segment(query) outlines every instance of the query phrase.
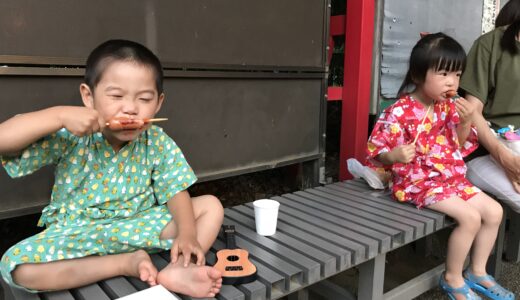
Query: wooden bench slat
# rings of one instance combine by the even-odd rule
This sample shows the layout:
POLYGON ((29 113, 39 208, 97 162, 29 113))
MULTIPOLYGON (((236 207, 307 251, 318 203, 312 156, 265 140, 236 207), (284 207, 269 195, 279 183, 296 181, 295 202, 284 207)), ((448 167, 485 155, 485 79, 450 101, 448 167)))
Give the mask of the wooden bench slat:
POLYGON ((298 289, 303 283, 303 270, 283 259, 279 257, 244 239, 237 236, 236 239, 236 243, 239 248, 246 249, 255 260, 260 261, 269 266, 269 268, 276 271, 281 274, 285 277, 285 283, 284 292, 287 292, 298 289))
MULTIPOLYGON (((308 242, 303 242, 285 234, 278 229, 277 233, 269 238, 301 254, 318 261, 321 266, 321 276, 328 277, 336 273, 336 259, 331 255, 317 248, 312 247, 308 242)), ((255 230, 255 223, 254 216, 247 217, 232 209, 226 209, 226 217, 235 222, 247 227, 253 231, 255 230)))
POLYGON ((374 201, 372 197, 365 195, 356 194, 352 194, 334 190, 334 188, 330 187, 325 187, 314 190, 316 191, 309 191, 310 193, 314 193, 318 191, 326 193, 332 195, 340 197, 349 197, 350 200, 360 204, 372 207, 374 209, 384 211, 404 217, 406 219, 414 220, 423 224, 424 228, 424 234, 429 234, 433 232, 435 227, 435 220, 426 216, 421 214, 421 211, 417 210, 414 212, 410 212, 401 208, 403 207, 398 207, 390 205, 390 200, 386 203, 378 203, 374 201))
POLYGON ((95 299, 98 300, 110 300, 110 299, 98 284, 91 284, 86 286, 78 288, 74 290, 74 293, 78 299, 79 300, 95 299))
POLYGON ((329 221, 344 228, 344 234, 348 234, 351 231, 379 242, 379 252, 384 252, 390 250, 393 236, 376 231, 354 222, 350 221, 348 217, 336 215, 332 208, 319 203, 314 203, 307 199, 290 194, 283 197, 288 199, 282 203, 284 204, 292 207, 292 208, 301 210, 307 213, 329 221))
POLYGON ((279 209, 278 219, 278 223, 285 223, 297 228, 305 231, 310 234, 313 234, 332 243, 349 250, 354 254, 351 258, 353 264, 357 264, 362 261, 366 260, 366 252, 367 254, 366 246, 352 240, 343 237, 330 231, 317 227, 312 223, 294 217, 286 213, 286 211, 290 211, 290 209, 281 205, 279 209))
POLYGON ((321 197, 317 195, 307 193, 303 195, 309 199, 323 204, 328 205, 334 208, 339 212, 345 213, 345 214, 357 216, 359 218, 366 221, 367 227, 375 229, 376 226, 390 228, 403 232, 405 243, 411 242, 414 238, 414 232, 416 231, 414 227, 394 220, 375 215, 371 212, 360 210, 348 205, 348 201, 342 201, 343 198, 335 197, 341 201, 334 202, 330 200, 335 196, 321 197))
POLYGON ((376 256, 379 250, 380 240, 360 234, 355 231, 332 222, 330 218, 311 210, 312 211, 307 212, 303 210, 296 209, 286 204, 295 203, 291 200, 286 198, 279 198, 273 197, 282 203, 286 213, 291 215, 293 217, 304 221, 310 223, 314 226, 320 227, 322 229, 336 234, 354 242, 362 245, 365 247, 364 260, 376 256))
POLYGON ((135 287, 130 284, 130 282, 126 280, 126 278, 122 276, 112 278, 102 281, 99 283, 103 290, 107 293, 109 297, 113 298, 117 298, 129 295, 138 291, 135 287))
POLYGON ((69 290, 63 290, 59 291, 46 292, 43 298, 47 300, 75 300, 74 296, 73 296, 69 290))
POLYGON ((229 225, 234 225, 236 230, 236 236, 241 238, 271 253, 272 255, 277 256, 284 260, 296 266, 300 269, 304 271, 303 276, 303 283, 308 284, 314 283, 320 279, 321 270, 321 266, 317 260, 309 258, 271 239, 256 234, 256 232, 233 221, 226 217, 224 220, 224 224, 229 225))
POLYGON ((371 194, 354 191, 345 186, 341 184, 333 184, 325 187, 344 193, 359 195, 363 195, 364 199, 368 199, 368 196, 373 203, 377 203, 388 206, 399 208, 402 210, 432 219, 435 221, 435 230, 439 230, 445 226, 446 215, 437 212, 429 209, 418 209, 413 205, 409 203, 404 203, 398 202, 391 198, 391 196, 387 196, 375 197, 371 194))
MULTIPOLYGON (((352 193, 359 193, 371 196, 376 196, 371 200, 377 202, 384 201, 388 201, 394 205, 398 206, 402 206, 404 210, 407 210, 413 212, 418 210, 414 205, 408 203, 404 203, 398 202, 391 198, 391 190, 383 190, 385 191, 378 190, 374 190, 366 185, 368 187, 364 190, 360 191, 351 188, 352 184, 348 181, 338 182, 326 186, 333 188, 342 188, 344 191, 352 193)), ((421 210, 421 214, 427 215, 441 222, 442 222, 446 219, 446 215, 436 211, 430 210, 421 210)), ((444 226, 444 224, 440 223, 439 226, 444 226)), ((437 227, 438 230, 443 227, 437 227)))
POLYGON ((318 190, 314 190, 310 192, 296 192, 295 194, 304 196, 313 195, 331 200, 335 200, 340 203, 349 207, 349 210, 365 216, 368 214, 372 220, 391 226, 396 226, 401 227, 401 225, 410 226, 414 234, 414 238, 417 239, 425 235, 425 224, 414 220, 403 218, 395 213, 389 212, 379 209, 375 209, 364 203, 358 203, 352 199, 357 196, 347 195, 340 197, 328 194, 318 190))
MULTIPOLYGON (((338 271, 344 270, 351 266, 352 256, 352 251, 344 248, 328 241, 318 236, 310 234, 309 233, 291 225, 282 222, 278 222, 277 227, 277 231, 281 232, 291 237, 304 242, 312 243, 313 246, 335 257, 336 257, 338 271)), ((246 216, 250 216, 253 212, 252 208, 247 206, 242 205, 233 208, 233 210, 241 213, 246 216)))
MULTIPOLYGON (((265 287, 265 293, 268 298, 273 297, 273 298, 282 296, 284 292, 286 284, 285 283, 285 277, 266 266, 262 263, 257 261, 252 257, 250 257, 250 261, 256 266, 257 270, 257 276, 258 278, 256 282, 261 282, 265 287)), ((225 243, 217 239, 212 246, 211 250, 216 252, 217 251, 225 248, 225 243)), ((257 287, 257 285, 241 285, 238 287, 246 289, 252 287, 257 287)), ((253 294, 259 294, 259 292, 255 289, 253 294)))

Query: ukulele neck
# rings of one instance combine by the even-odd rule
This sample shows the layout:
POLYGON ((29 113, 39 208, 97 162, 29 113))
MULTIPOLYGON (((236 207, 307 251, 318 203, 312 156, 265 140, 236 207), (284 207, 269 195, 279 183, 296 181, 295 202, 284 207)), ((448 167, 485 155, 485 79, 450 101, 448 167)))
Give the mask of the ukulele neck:
POLYGON ((226 240, 226 245, 228 249, 236 249, 235 235, 235 230, 234 225, 224 225, 224 232, 226 240))

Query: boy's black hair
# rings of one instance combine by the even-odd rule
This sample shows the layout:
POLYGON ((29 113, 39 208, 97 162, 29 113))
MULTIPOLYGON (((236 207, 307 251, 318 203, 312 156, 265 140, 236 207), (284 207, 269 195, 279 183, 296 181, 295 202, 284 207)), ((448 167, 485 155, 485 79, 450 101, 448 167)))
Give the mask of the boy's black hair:
POLYGON ((495 26, 498 27, 508 26, 500 42, 501 47, 507 51, 514 55, 518 53, 517 42, 516 38, 520 31, 520 0, 509 0, 500 11, 495 22, 495 26))
POLYGON ((119 39, 115 39, 106 41, 94 49, 87 58, 85 74, 85 83, 90 87, 93 93, 96 86, 99 82, 106 68, 114 61, 130 61, 151 68, 155 77, 156 87, 159 95, 163 93, 163 72, 161 64, 156 55, 146 47, 136 42, 119 39))
POLYGON ((428 69, 433 69, 434 71, 445 70, 449 72, 458 71, 464 71, 466 64, 466 54, 462 46, 452 38, 443 33, 439 33, 429 34, 421 38, 413 48, 410 57, 409 64, 409 68, 397 95, 398 98, 407 92, 407 88, 410 86, 424 83, 428 69))

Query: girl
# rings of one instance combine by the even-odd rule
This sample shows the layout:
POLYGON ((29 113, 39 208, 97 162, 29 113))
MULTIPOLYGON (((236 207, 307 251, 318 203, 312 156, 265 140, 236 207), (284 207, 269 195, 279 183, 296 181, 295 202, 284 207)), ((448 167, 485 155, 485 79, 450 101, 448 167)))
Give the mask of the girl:
POLYGON ((45 165, 56 164, 55 179, 50 204, 43 210, 39 225, 47 227, 44 231, 13 246, 2 257, 0 270, 5 282, 31 291, 69 289, 119 275, 134 276, 152 285, 161 284, 170 290, 195 297, 214 297, 220 290, 222 282, 220 271, 205 265, 204 256, 216 238, 223 219, 223 209, 218 199, 209 195, 191 198, 185 189, 196 181, 196 177, 176 144, 157 125, 117 131, 105 126, 107 121, 116 118, 145 119, 152 118, 160 109, 164 99, 162 67, 157 57, 143 45, 123 40, 111 40, 100 45, 89 55, 86 66, 85 82, 79 87, 84 107, 59 106, 16 116, 0 124, 0 141, 10 141, 0 144, 1 162, 10 176, 17 177, 28 175, 45 165), (147 252, 157 251, 171 248, 171 263, 158 273, 147 252))
POLYGON ((399 92, 399 100, 384 111, 375 126, 367 145, 369 165, 374 168, 383 168, 392 171, 392 195, 396 200, 414 203, 418 208, 425 207, 447 214, 458 223, 448 241, 446 272, 440 277, 440 287, 453 299, 480 299, 471 289, 477 290, 494 299, 513 299, 514 295, 502 287, 490 276, 486 274, 486 263, 493 247, 502 218, 502 208, 498 203, 475 187, 465 177, 466 167, 462 158, 477 148, 477 137, 475 129, 471 125, 474 107, 462 98, 450 98, 449 93, 458 89, 460 76, 465 66, 465 53, 462 47, 453 39, 441 33, 426 35, 414 46, 410 58, 409 69, 399 92), (470 267, 463 272, 463 264, 472 246, 470 267))

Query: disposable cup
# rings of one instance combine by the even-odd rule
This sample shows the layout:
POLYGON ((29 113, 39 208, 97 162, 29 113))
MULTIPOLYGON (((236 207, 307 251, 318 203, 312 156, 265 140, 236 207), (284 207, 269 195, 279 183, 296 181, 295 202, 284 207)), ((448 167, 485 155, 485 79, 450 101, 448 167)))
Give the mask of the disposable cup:
POLYGON ((278 201, 267 199, 261 199, 253 202, 255 214, 255 218, 256 230, 259 235, 265 236, 269 236, 275 234, 277 225, 278 212, 280 204, 278 201))

